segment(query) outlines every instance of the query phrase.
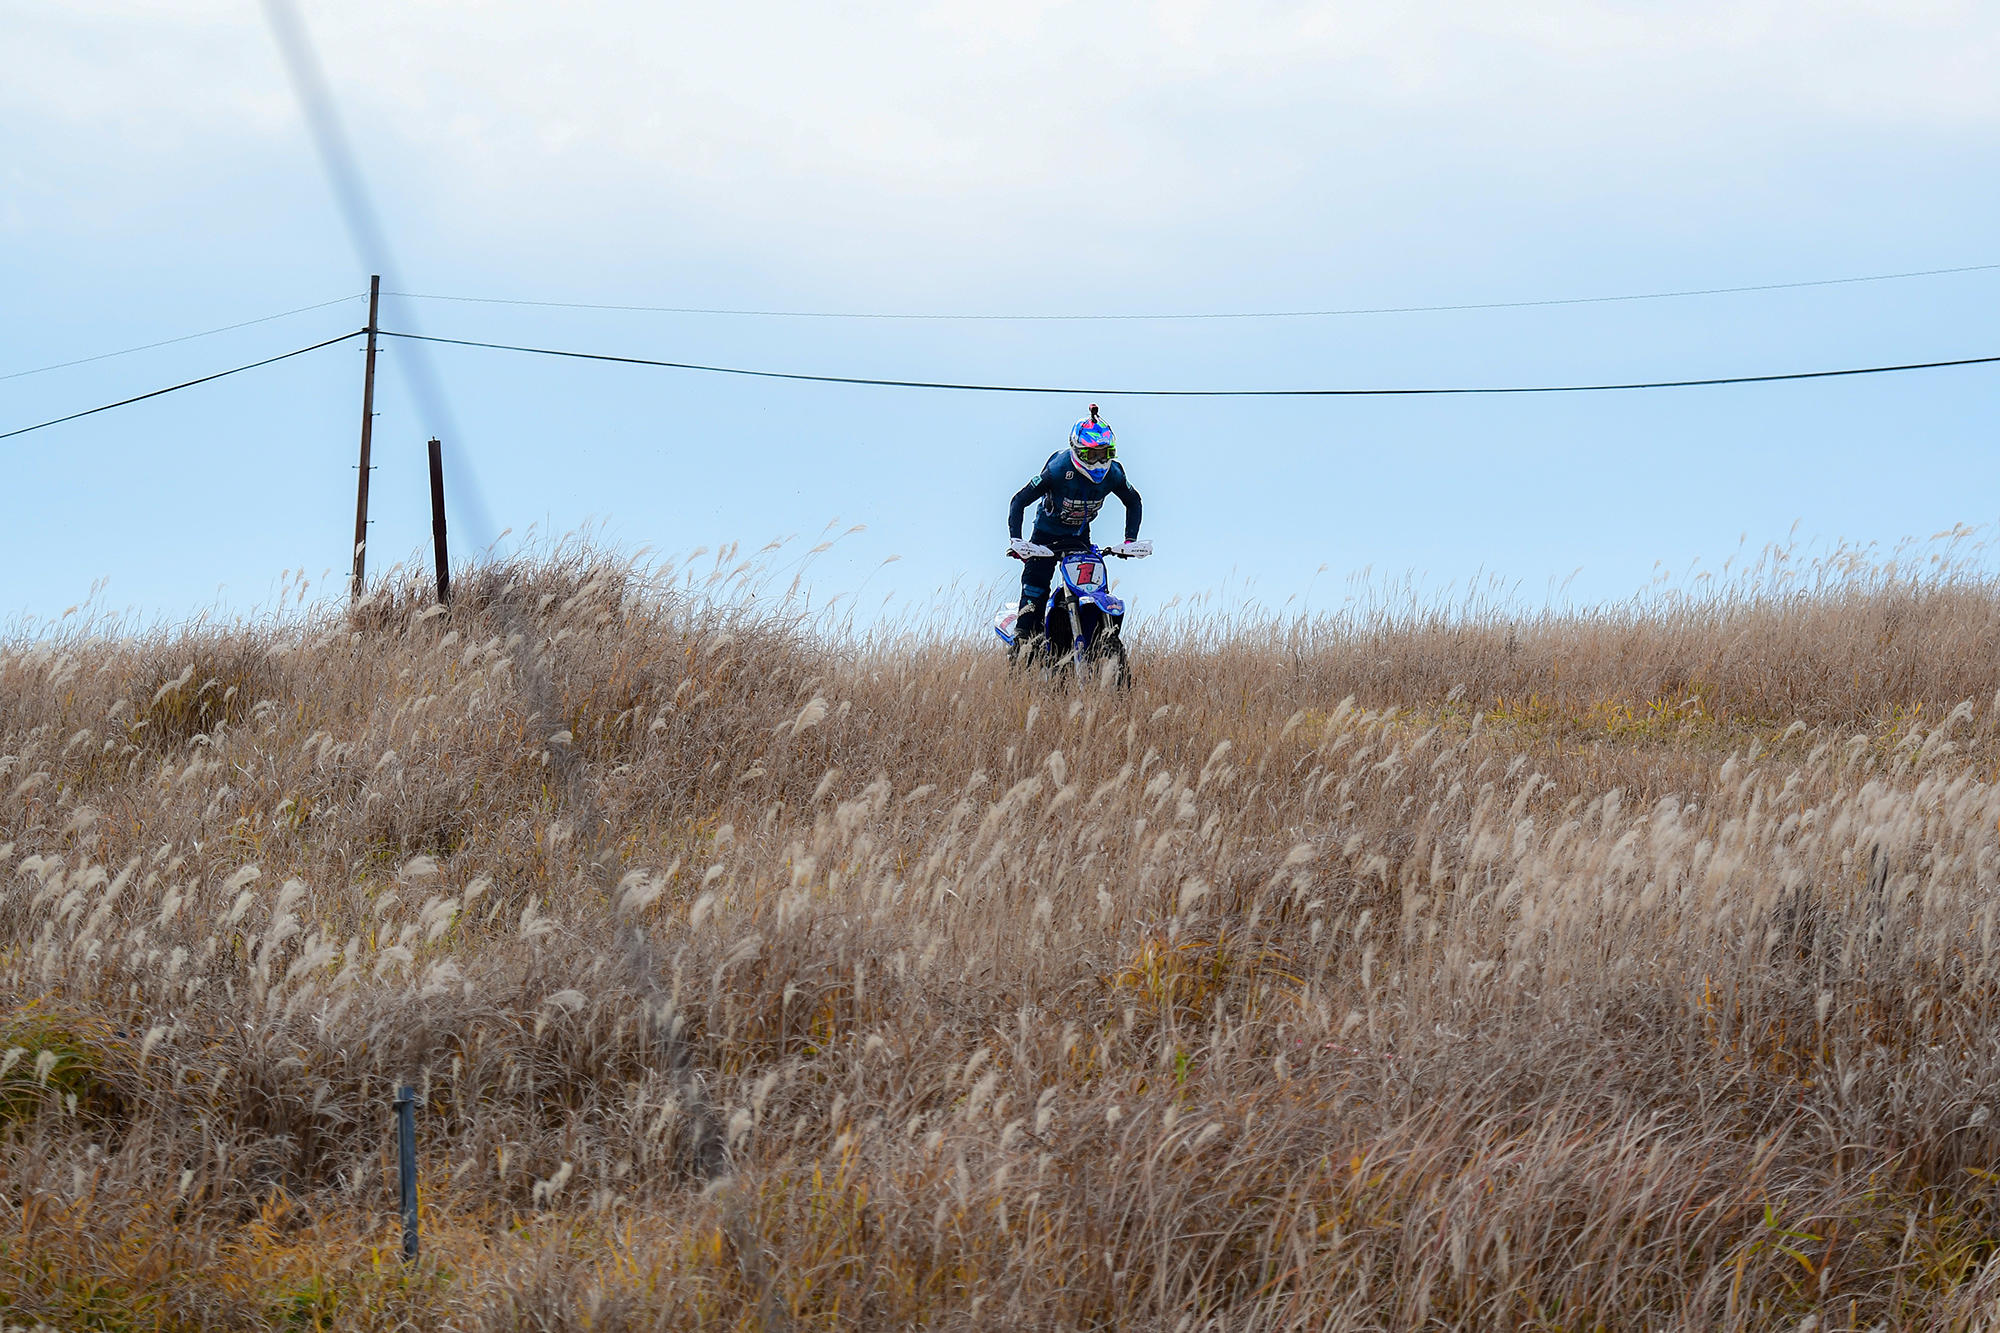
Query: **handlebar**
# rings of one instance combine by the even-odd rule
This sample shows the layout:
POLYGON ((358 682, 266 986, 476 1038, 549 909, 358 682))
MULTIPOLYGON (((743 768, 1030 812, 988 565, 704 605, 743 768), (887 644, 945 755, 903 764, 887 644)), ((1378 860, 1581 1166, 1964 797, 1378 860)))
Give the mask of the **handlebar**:
MULTIPOLYGON (((1136 557, 1109 547, 1097 547, 1093 545, 1086 545, 1062 550, 1053 550, 1053 557, 1059 559, 1063 556, 1093 550, 1102 557, 1125 559, 1136 557)), ((1008 557, 1024 561, 1028 559, 1010 548, 1004 553, 1008 557)))

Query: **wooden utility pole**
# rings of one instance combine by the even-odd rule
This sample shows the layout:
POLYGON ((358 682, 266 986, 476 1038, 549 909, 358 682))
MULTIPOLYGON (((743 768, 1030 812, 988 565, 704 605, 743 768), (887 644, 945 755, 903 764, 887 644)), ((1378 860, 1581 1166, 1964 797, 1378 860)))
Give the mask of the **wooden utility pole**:
POLYGON ((380 288, 380 275, 372 275, 370 284, 360 439, 351 599, 358 601, 363 593, 365 574, 365 550, 367 538, 369 485, 371 470, 371 446, 380 288))
POLYGON ((443 474, 440 440, 434 437, 428 441, 436 581, 439 605, 449 605, 449 568, 443 474))

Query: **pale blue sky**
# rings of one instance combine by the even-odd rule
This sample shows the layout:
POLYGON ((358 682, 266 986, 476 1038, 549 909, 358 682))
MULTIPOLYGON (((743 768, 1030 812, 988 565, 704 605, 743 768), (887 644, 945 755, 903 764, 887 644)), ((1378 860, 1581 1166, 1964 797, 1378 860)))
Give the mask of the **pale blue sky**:
MULTIPOLYGON (((637 304, 1002 312, 1224 310, 1499 301, 1781 281, 2000 261, 2000 8, 1974 3, 1104 4, 666 5, 429 2, 304 8, 407 282, 415 291, 637 304)), ((1599 397, 1231 401, 1100 399, 1146 506, 1158 558, 1124 572, 1138 610, 1247 574, 1266 599, 1335 604, 1358 569, 1440 586, 1498 574, 1535 601, 1573 573, 1572 596, 1618 598, 1668 567, 1785 537, 1886 543, 1996 516, 1992 447, 2000 368, 1853 380, 1599 397)), ((347 238, 255 3, 1 2, 0 375, 362 291, 368 271, 347 238)), ((938 586, 1004 580, 1004 500, 1058 444, 1085 402, 741 381, 445 348, 434 354, 469 462, 497 524, 565 533, 595 519, 615 542, 667 551, 868 525, 817 566, 816 591, 925 604, 938 586)), ((1156 386, 1366 386, 1698 376, 1996 354, 2000 271, 1888 283, 1615 305, 1257 322, 1044 324, 787 321, 423 303, 414 312, 428 332, 678 359, 872 376, 1156 386)), ((283 570, 346 568, 361 357, 346 347, 8 442, 2 617, 57 615, 106 578, 101 604, 166 617, 266 600, 283 570)), ((0 431, 308 343, 363 322, 361 302, 49 374, 0 379, 0 431)), ((440 427, 412 404, 395 343, 383 352, 372 566, 428 550, 423 440, 440 427)))

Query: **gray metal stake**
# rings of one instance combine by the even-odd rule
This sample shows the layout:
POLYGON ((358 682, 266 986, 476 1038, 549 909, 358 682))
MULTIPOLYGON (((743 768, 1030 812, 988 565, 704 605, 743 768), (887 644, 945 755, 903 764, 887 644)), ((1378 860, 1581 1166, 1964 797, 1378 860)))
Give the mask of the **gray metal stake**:
POLYGON ((406 1263, 416 1261, 419 1249, 416 1140, 415 1131, 415 1090, 408 1086, 399 1086, 394 1104, 397 1116, 397 1131, 399 1167, 400 1204, 403 1226, 403 1256, 406 1263))

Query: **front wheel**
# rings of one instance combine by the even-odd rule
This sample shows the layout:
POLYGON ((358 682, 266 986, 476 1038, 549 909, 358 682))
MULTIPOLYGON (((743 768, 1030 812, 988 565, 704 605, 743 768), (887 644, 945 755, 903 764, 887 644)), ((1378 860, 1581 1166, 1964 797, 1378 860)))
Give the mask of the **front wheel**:
POLYGON ((1132 681, 1127 652, 1121 638, 1115 635, 1107 635, 1082 658, 1086 683, 1105 682, 1119 690, 1129 689, 1132 681))

